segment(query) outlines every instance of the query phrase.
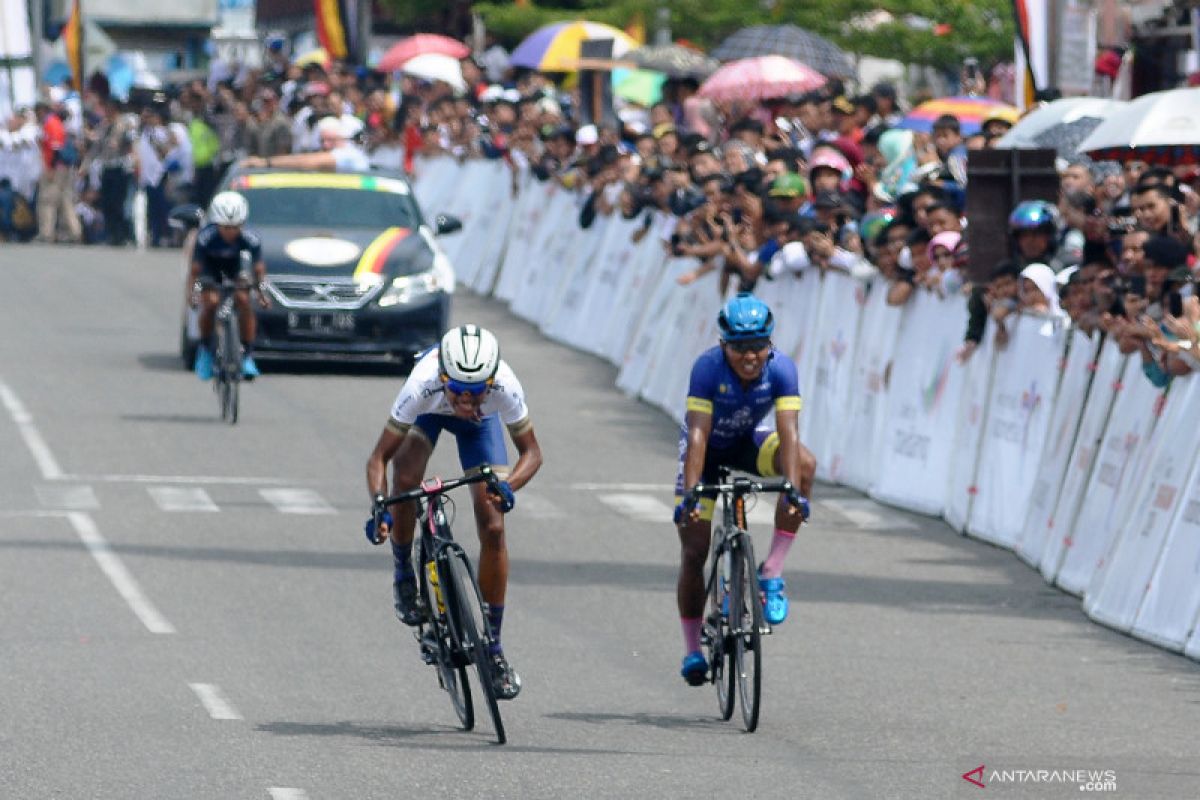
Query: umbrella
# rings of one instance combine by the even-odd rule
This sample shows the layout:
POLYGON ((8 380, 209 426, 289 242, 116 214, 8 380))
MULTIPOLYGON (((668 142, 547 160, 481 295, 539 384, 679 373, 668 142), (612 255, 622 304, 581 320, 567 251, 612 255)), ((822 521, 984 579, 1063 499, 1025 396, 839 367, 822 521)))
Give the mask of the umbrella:
POLYGON ((1152 93, 1138 97, 1107 118, 1080 144, 1079 149, 1095 160, 1139 160, 1169 166, 1200 163, 1200 88, 1186 88, 1152 93))
POLYGON ((735 61, 721 67, 700 86, 698 96, 716 100, 741 100, 756 101, 809 91, 818 88, 826 83, 826 79, 814 69, 803 64, 781 56, 769 55, 735 61))
POLYGON ((1002 137, 993 146, 1000 148, 1029 148, 1039 146, 1038 139, 1047 135, 1060 128, 1082 122, 1094 126, 1125 104, 1121 101, 1088 97, 1072 97, 1059 99, 1036 108, 1023 117, 1002 137))
POLYGON ((416 56, 430 53, 445 55, 458 59, 466 58, 470 53, 469 47, 456 39, 436 34, 418 34, 402 39, 384 54, 376 67, 380 72, 398 72, 405 63, 416 56))
POLYGON ((513 50, 509 63, 515 66, 550 72, 571 72, 577 70, 582 41, 613 39, 612 58, 621 57, 638 46, 636 41, 619 29, 605 24, 585 21, 549 24, 534 31, 513 50))
POLYGON ((668 76, 660 72, 638 69, 634 70, 624 69, 614 69, 612 75, 613 94, 642 106, 648 107, 659 101, 662 96, 662 86, 668 76))
POLYGON ((294 60, 294 64, 300 66, 307 66, 311 64, 327 69, 330 64, 330 57, 327 51, 323 48, 318 48, 299 56, 294 60))
POLYGON ((673 78, 691 78, 702 80, 712 74, 720 65, 719 61, 691 48, 675 44, 644 46, 629 53, 626 57, 633 61, 640 69, 657 71, 673 78))
POLYGON ((1019 111, 1014 107, 986 97, 970 96, 953 96, 928 101, 911 110, 897 126, 905 129, 927 133, 932 131, 933 124, 938 117, 949 114, 957 118, 963 135, 971 135, 979 132, 985 120, 995 117, 1015 121, 1019 115, 1019 111))
POLYGON ((430 81, 442 81, 457 90, 463 91, 467 88, 458 59, 444 54, 428 53, 411 58, 401 67, 401 71, 410 76, 430 81))
POLYGON ((845 52, 828 40, 795 25, 784 25, 744 27, 727 38, 710 54, 721 61, 728 61, 766 55, 780 55, 799 61, 824 75, 842 78, 854 77, 855 70, 851 59, 845 52))

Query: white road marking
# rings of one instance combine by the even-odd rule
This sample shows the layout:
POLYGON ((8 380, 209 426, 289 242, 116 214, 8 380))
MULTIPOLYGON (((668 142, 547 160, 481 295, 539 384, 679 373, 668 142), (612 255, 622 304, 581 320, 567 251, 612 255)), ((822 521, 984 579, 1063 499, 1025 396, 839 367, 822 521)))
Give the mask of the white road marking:
POLYGON ((80 511, 91 510, 99 508, 99 503, 93 488, 88 485, 55 485, 40 485, 34 488, 41 505, 46 508, 74 511, 80 511))
POLYGON ((517 504, 515 513, 534 519, 561 519, 567 517, 567 512, 545 497, 539 494, 533 494, 523 490, 517 493, 517 504))
POLYGON ((70 512, 67 516, 78 536, 105 574, 139 619, 152 634, 173 634, 177 632, 172 624, 162 616, 146 597, 121 560, 112 550, 108 542, 101 534, 89 515, 81 512, 70 512))
POLYGON ((47 444, 34 424, 30 414, 7 384, 0 380, 0 401, 8 411, 38 466, 43 478, 47 480, 61 479, 63 473, 47 444))
POLYGON ((147 490, 160 510, 168 512, 218 512, 218 508, 204 489, 163 486, 148 487, 147 490))
POLYGON ((599 496, 601 501, 623 515, 631 518, 643 520, 670 523, 673 513, 673 508, 662 500, 642 494, 622 493, 610 493, 599 496))
POLYGON ((305 481, 287 478, 246 477, 230 476, 160 475, 122 474, 102 474, 100 475, 83 475, 59 476, 82 481, 121 483, 182 484, 217 485, 282 485, 300 483, 305 481))
POLYGON ((870 499, 832 499, 819 501, 818 509, 823 506, 845 517, 859 529, 870 530, 908 530, 917 529, 917 525, 893 512, 888 511, 870 499))
POLYGON ((267 790, 273 800, 308 800, 308 795, 304 790, 296 788, 290 788, 272 787, 267 790))
POLYGON ((336 510, 331 506, 316 492, 309 489, 289 488, 285 489, 260 489, 259 494, 276 508, 281 513, 310 515, 329 514, 335 514, 336 510))
POLYGON ((214 684, 198 683, 188 683, 190 687, 200 700, 210 717, 216 720, 239 720, 243 719, 242 715, 236 710, 222 692, 219 687, 214 684))

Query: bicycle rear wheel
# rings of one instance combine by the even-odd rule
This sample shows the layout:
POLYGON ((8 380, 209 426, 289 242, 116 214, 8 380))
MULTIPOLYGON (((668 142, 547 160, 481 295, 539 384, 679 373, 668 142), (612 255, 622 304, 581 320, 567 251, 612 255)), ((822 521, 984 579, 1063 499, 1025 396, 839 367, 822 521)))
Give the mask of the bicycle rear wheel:
POLYGON ((705 619, 704 629, 709 651, 709 666, 717 697, 722 720, 730 720, 734 709, 736 672, 727 612, 729 592, 729 552, 717 543, 723 541, 723 533, 719 530, 714 533, 714 550, 708 578, 708 612, 705 619))
POLYGON ((752 544, 748 534, 744 533, 738 537, 738 544, 733 553, 733 588, 730 600, 730 619, 734 642, 734 662, 744 725, 747 732, 753 732, 758 725, 761 696, 761 634, 763 626, 763 611, 752 544))
POLYGON ((489 648, 491 636, 481 594, 471 566, 464 552, 456 546, 442 549, 439 567, 439 571, 453 633, 462 652, 469 655, 475 666, 479 684, 494 725, 498 744, 505 744, 506 737, 493 682, 493 670, 489 648))
POLYGON ((241 373, 241 360, 239 335, 237 329, 237 318, 235 313, 230 313, 223 322, 222 326, 224 333, 223 340, 220 345, 222 352, 221 359, 224 372, 225 400, 225 419, 231 424, 236 424, 238 418, 239 392, 241 373))

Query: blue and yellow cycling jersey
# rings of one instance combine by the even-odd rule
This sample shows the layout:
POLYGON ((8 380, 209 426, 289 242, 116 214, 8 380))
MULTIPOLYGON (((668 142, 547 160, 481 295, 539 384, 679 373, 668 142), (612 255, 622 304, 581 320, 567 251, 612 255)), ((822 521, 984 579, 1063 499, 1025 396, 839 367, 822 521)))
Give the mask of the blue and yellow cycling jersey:
POLYGON ((727 362, 721 346, 715 346, 699 356, 692 368, 686 410, 712 414, 713 420, 708 446, 718 449, 730 448, 741 438, 752 433, 760 421, 774 410, 800 411, 801 407, 796 366, 790 357, 772 348, 771 357, 758 380, 746 387, 727 362))

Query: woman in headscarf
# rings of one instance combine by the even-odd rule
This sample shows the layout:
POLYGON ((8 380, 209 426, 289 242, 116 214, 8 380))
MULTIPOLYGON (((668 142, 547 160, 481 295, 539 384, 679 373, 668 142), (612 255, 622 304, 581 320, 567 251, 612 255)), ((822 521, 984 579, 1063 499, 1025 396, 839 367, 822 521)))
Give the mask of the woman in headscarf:
POLYGON ((1055 272, 1048 266, 1037 262, 1025 267, 1021 272, 1018 300, 1018 311, 1054 317, 1061 316, 1058 294, 1058 289, 1055 272))
POLYGON ((913 144, 914 136, 912 131, 897 129, 890 129, 879 136, 878 149, 886 164, 875 190, 878 197, 886 202, 893 201, 902 194, 916 188, 913 176, 918 166, 913 144))

